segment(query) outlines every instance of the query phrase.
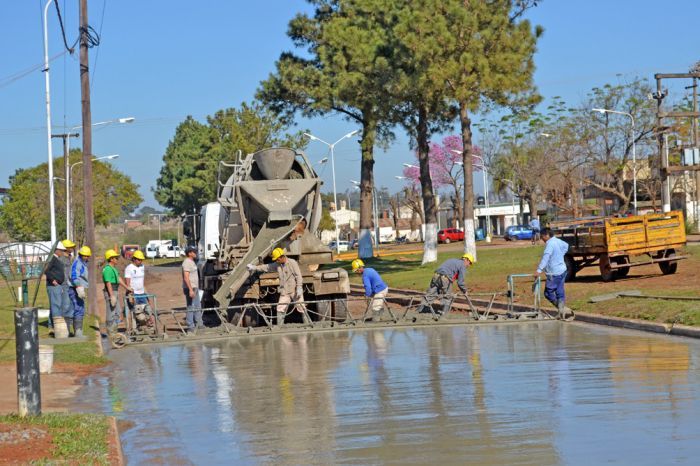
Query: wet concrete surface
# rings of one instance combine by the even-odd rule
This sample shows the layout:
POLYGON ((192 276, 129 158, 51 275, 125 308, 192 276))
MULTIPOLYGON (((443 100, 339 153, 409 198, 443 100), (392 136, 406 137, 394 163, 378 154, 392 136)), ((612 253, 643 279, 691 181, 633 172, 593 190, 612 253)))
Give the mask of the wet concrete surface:
POLYGON ((263 337, 165 346, 142 346, 111 352, 114 363, 105 373, 88 378, 81 394, 82 405, 115 415, 131 427, 122 432, 123 447, 129 464, 332 464, 558 464, 697 464, 700 453, 700 342, 582 324, 549 323, 497 324, 411 329, 394 329, 263 337))

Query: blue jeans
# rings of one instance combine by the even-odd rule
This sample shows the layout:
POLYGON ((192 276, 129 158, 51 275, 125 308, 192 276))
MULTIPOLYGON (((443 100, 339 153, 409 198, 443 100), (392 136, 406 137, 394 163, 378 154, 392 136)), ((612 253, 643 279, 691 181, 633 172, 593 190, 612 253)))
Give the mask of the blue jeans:
POLYGON ((73 304, 70 296, 71 285, 67 281, 62 284, 63 292, 61 305, 62 309, 62 316, 70 318, 73 314, 73 304))
POLYGON ((62 305, 63 299, 63 295, 64 291, 62 285, 47 285, 47 291, 49 302, 50 312, 49 327, 53 329, 53 319, 56 317, 63 317, 63 309, 62 305))
POLYGON ((72 303, 72 308, 69 313, 63 315, 66 317, 77 319, 83 319, 85 312, 85 303, 83 299, 78 296, 75 287, 69 287, 69 296, 72 303))
POLYGON ((189 330, 195 330, 195 325, 198 327, 203 327, 202 313, 201 308, 201 304, 199 303, 199 299, 197 299, 198 289, 194 289, 195 298, 191 298, 189 295, 189 290, 183 288, 183 293, 186 298, 186 307, 187 305, 186 320, 187 326, 189 330), (199 309, 201 310, 194 310, 199 309))
POLYGON ((565 303, 565 288, 564 288, 567 271, 560 275, 547 275, 544 293, 545 298, 555 306, 557 306, 559 302, 565 303))

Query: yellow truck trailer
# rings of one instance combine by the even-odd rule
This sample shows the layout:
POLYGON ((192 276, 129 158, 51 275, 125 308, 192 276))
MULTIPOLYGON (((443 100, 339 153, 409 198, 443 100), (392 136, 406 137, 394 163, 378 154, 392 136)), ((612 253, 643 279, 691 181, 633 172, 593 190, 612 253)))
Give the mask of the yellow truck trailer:
POLYGON ((567 280, 574 279, 578 271, 585 267, 598 266, 604 281, 610 281, 627 275, 631 267, 657 263, 663 275, 676 273, 678 260, 687 258, 677 254, 678 249, 686 245, 685 224, 683 214, 680 210, 667 213, 657 213, 624 217, 602 217, 553 222, 550 226, 558 237, 569 244, 569 250, 565 258, 568 270, 567 280), (631 257, 645 255, 649 257, 648 261, 631 261, 631 257))

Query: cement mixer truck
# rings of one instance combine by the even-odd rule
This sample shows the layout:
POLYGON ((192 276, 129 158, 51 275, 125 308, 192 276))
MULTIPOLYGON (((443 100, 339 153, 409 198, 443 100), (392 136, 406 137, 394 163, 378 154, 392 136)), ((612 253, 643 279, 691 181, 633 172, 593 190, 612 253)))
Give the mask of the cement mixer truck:
MULTIPOLYGON (((242 311, 236 307, 248 303, 276 303, 278 280, 276 273, 250 274, 245 265, 270 262, 270 252, 277 247, 284 248, 288 256, 298 261, 303 277, 305 302, 315 302, 308 305, 312 319, 342 321, 346 318, 349 283, 347 272, 339 268, 327 268, 333 261, 332 252, 316 235, 322 212, 320 190, 322 183, 303 152, 285 148, 270 148, 245 156, 238 155, 234 163, 220 162, 217 179, 217 202, 209 203, 202 208, 198 235, 200 286, 204 293, 202 300, 203 307, 216 307, 221 318, 237 324, 242 311)), ((257 325, 263 323, 246 313, 244 325, 257 325)))

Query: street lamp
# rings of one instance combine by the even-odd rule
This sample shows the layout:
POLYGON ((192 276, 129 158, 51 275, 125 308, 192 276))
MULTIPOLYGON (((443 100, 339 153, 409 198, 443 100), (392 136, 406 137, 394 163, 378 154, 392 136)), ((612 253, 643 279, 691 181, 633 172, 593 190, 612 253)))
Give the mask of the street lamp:
MULTIPOLYGON (((74 237, 73 225, 71 216, 70 199, 71 201, 70 195, 72 179, 72 171, 74 167, 83 163, 83 161, 79 161, 69 166, 69 167, 66 171, 66 217, 67 221, 66 228, 66 236, 70 238, 74 237)), ((113 154, 111 155, 93 158, 92 161, 105 160, 112 160, 118 158, 120 154, 113 154)))
POLYGON ((637 184, 636 161, 636 146, 634 132, 635 134, 635 119, 631 113, 607 109, 599 108, 593 108, 592 111, 597 112, 602 114, 609 113, 627 116, 631 119, 631 132, 632 148, 632 152, 633 188, 633 196, 634 214, 637 215, 637 184))
MULTIPOLYGON (((80 133, 74 133, 72 132, 82 127, 81 125, 72 126, 67 133, 60 135, 56 135, 56 137, 64 137, 64 164, 66 183, 66 236, 72 236, 71 220, 70 215, 70 182, 72 166, 69 166, 70 142, 70 137, 79 137, 80 133)), ((135 117, 124 117, 95 123, 91 125, 92 127, 113 124, 127 124, 135 121, 135 117)), ((113 155, 97 158, 93 158, 93 160, 110 159, 110 160, 118 157, 118 155, 113 155)))
POLYGON ((329 159, 326 157, 325 157, 320 160, 314 163, 313 165, 323 165, 327 163, 329 159))
POLYGON ((43 70, 45 77, 45 94, 46 108, 47 130, 48 152, 48 166, 50 217, 50 233, 52 245, 56 242, 57 238, 55 215, 55 194, 53 170, 53 155, 51 135, 52 131, 51 122, 50 91, 50 85, 49 68, 47 18, 48 13, 48 9, 53 0, 47 0, 43 12, 43 36, 44 66, 43 70))
MULTIPOLYGON (((489 199, 487 179, 487 166, 484 161, 483 157, 475 154, 471 154, 472 157, 477 158, 481 161, 482 165, 481 164, 482 171, 485 196, 486 222, 486 241, 489 242, 491 241, 490 232, 490 220, 489 203, 489 199)), ((462 152, 455 149, 451 149, 452 152, 456 154, 462 154, 462 152)), ((461 164, 464 162, 456 162, 461 164)))
POLYGON ((302 133, 312 140, 320 142, 328 147, 331 155, 332 173, 333 183, 334 201, 336 212, 335 226, 336 240, 336 250, 338 254, 340 253, 339 238, 339 232, 337 218, 338 205, 337 200, 336 181, 334 159, 334 146, 345 139, 353 136, 359 132, 359 130, 355 130, 346 134, 333 143, 331 144, 309 133, 302 133))

